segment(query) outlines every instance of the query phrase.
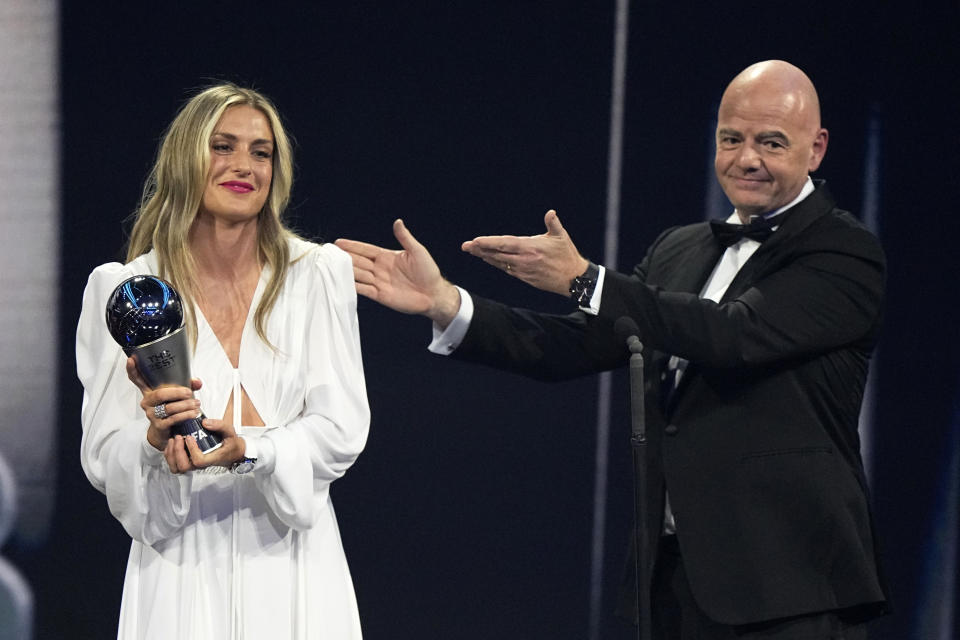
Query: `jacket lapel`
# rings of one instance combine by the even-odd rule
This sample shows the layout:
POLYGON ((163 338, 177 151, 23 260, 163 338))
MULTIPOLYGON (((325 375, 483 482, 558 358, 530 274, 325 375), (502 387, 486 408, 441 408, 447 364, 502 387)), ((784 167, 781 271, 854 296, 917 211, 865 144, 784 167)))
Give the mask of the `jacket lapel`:
MULTIPOLYGON (((735 299, 762 277, 782 259, 792 240, 802 233, 807 227, 834 207, 834 201, 824 181, 815 181, 815 191, 791 209, 783 213, 783 223, 757 250, 740 269, 720 301, 722 303, 735 299)), ((720 258, 723 250, 711 251, 706 246, 692 261, 688 274, 690 279, 680 282, 684 287, 675 289, 699 294, 720 258)), ((684 390, 697 373, 697 365, 690 362, 675 390, 669 396, 669 402, 664 405, 664 413, 669 416, 672 412, 684 390)), ((668 354, 662 361, 659 371, 665 371, 669 358, 668 354)), ((710 234, 709 240, 715 246, 720 247, 710 234)))
POLYGON ((723 248, 715 239, 707 223, 697 224, 692 236, 683 246, 678 248, 678 255, 676 260, 670 263, 676 266, 668 273, 662 275, 658 280, 658 284, 666 290, 699 294, 720 258, 723 252, 723 248))
POLYGON ((734 299, 743 293, 760 278, 785 255, 785 248, 813 222, 824 215, 834 207, 834 200, 823 180, 814 181, 816 188, 810 195, 791 209, 781 214, 784 218, 782 225, 770 236, 745 263, 734 278, 721 300, 725 302, 734 299))
MULTIPOLYGON (((658 284, 668 291, 684 292, 699 295, 725 249, 716 240, 707 223, 701 223, 694 228, 692 234, 681 247, 677 247, 678 255, 672 261, 668 255, 666 262, 677 267, 657 280, 658 284)), ((671 391, 667 380, 669 360, 672 354, 654 351, 651 364, 657 383, 661 385, 660 406, 665 418, 670 416, 690 372, 688 368, 677 387, 671 391)))

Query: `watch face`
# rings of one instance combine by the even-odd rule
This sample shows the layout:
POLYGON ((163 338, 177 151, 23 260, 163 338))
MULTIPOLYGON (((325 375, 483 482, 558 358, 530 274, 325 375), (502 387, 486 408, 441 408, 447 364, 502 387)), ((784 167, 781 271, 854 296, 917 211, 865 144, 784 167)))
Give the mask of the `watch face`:
POLYGON ((251 459, 246 459, 237 463, 236 463, 233 469, 234 473, 239 474, 244 474, 248 473, 254 469, 256 461, 251 459))
POLYGON ((570 289, 570 293, 573 300, 581 306, 589 305, 589 302, 592 297, 595 285, 595 281, 589 277, 579 276, 574 279, 570 289))

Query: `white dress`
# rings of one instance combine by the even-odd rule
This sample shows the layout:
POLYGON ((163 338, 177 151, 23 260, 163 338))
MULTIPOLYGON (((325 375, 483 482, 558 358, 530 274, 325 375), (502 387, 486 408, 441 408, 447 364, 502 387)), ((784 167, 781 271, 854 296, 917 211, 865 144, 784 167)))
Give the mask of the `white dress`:
POLYGON ((362 368, 351 259, 337 247, 292 240, 291 255, 295 259, 267 323, 267 334, 274 350, 259 338, 252 319, 268 276, 264 268, 244 327, 237 369, 233 367, 209 325, 197 308, 198 336, 191 372, 204 383, 197 395, 207 417, 222 417, 232 393, 244 389, 267 427, 240 427, 237 433, 255 439, 259 463, 253 472, 242 476, 217 468, 180 475, 171 474, 160 452, 146 443, 147 420, 139 404, 141 393, 126 377, 124 354, 105 328, 105 304, 117 284, 134 274, 158 273, 153 251, 125 265, 110 262, 95 269, 88 279, 77 334, 78 375, 84 387, 81 464, 90 482, 106 495, 110 510, 133 538, 125 578, 118 633, 120 639, 234 640, 255 638, 348 640, 362 637, 356 600, 329 493, 330 484, 349 468, 365 445, 370 417, 362 368))

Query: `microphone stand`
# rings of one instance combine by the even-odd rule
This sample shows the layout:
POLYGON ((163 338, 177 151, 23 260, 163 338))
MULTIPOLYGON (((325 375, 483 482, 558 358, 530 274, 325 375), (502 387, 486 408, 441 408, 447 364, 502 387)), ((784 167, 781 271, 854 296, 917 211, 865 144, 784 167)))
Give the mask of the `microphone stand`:
POLYGON ((651 640, 650 548, 649 528, 644 525, 644 520, 649 511, 646 488, 648 484, 647 478, 644 383, 642 344, 637 335, 630 335, 626 341, 631 354, 629 361, 631 401, 631 443, 634 471, 634 493, 636 582, 638 621, 638 640, 651 640))

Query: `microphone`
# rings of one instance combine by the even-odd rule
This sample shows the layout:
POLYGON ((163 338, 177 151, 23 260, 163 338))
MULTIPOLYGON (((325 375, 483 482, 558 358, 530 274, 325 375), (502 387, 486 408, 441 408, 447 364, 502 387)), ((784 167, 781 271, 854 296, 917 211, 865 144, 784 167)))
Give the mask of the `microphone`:
POLYGON ((640 332, 638 325, 633 319, 627 316, 621 316, 614 322, 614 329, 620 339, 625 342, 631 353, 629 366, 630 376, 632 427, 631 440, 634 446, 646 444, 645 423, 645 409, 643 368, 644 364, 642 354, 643 346, 638 336, 640 332))
POLYGON ((614 322, 614 329, 618 337, 625 342, 631 353, 629 360, 631 408, 631 445, 634 468, 634 496, 635 582, 638 616, 638 639, 647 640, 652 637, 651 614, 651 585, 653 561, 651 557, 652 546, 649 528, 645 524, 649 514, 649 504, 647 496, 648 472, 646 461, 646 447, 643 357, 642 353, 643 347, 639 337, 640 330, 636 322, 628 316, 621 316, 614 322))
POLYGON ((640 332, 639 328, 636 322, 628 316, 621 316, 614 322, 614 331, 621 340, 625 341, 632 354, 638 354, 642 353, 642 344, 638 336, 640 332))

